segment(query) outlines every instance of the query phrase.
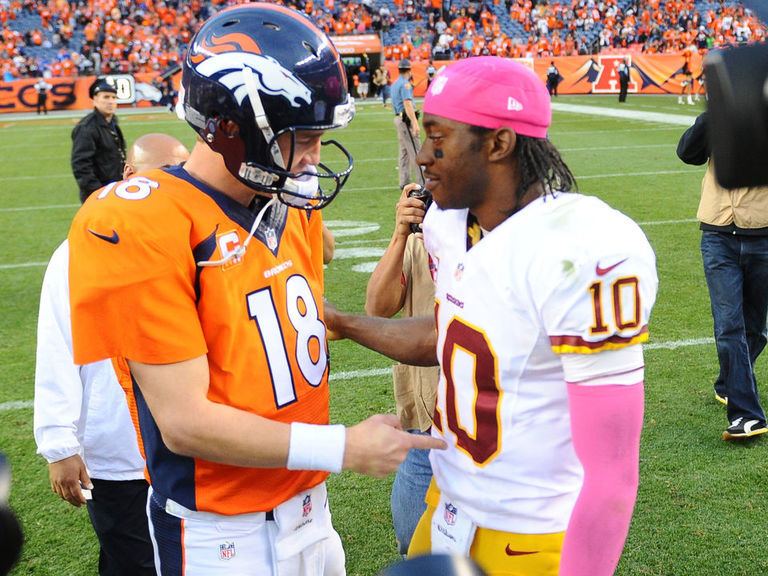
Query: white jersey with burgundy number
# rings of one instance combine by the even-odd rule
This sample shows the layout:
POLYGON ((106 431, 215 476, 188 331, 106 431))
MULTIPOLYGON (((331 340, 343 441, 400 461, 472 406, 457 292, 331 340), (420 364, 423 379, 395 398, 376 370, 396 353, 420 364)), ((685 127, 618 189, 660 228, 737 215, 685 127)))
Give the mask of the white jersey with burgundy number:
POLYGON ((424 223, 425 242, 432 257, 435 275, 438 330, 438 357, 442 366, 433 434, 449 443, 448 450, 430 452, 437 487, 479 526, 507 532, 541 534, 565 531, 582 479, 582 469, 572 446, 566 380, 591 385, 640 382, 643 378, 642 342, 648 339, 647 324, 658 286, 654 253, 638 225, 597 198, 561 192, 533 202, 485 235, 477 244, 467 251, 467 210, 440 210, 436 205, 430 209, 424 223))

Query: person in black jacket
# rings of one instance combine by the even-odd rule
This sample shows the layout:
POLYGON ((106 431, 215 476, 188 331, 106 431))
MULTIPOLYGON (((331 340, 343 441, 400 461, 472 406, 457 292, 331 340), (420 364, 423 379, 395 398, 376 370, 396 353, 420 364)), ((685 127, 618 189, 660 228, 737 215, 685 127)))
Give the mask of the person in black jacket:
POLYGON ((714 386, 715 399, 726 406, 729 425, 722 435, 723 440, 741 439, 767 433, 766 414, 761 404, 754 365, 768 342, 766 319, 768 310, 768 240, 768 187, 725 189, 717 182, 710 149, 708 112, 702 112, 680 138, 676 153, 685 164, 700 165, 708 163, 702 182, 700 200, 697 215, 702 233, 700 246, 705 277, 709 292, 719 370, 714 386))
POLYGON ((618 67, 618 72, 620 88, 619 98, 619 102, 625 102, 627 96, 628 88, 630 77, 630 68, 625 57, 621 62, 618 67))
POLYGON ((80 121, 72 131, 72 141, 71 164, 73 173, 80 190, 80 199, 82 203, 94 191, 109 183, 122 179, 126 152, 125 141, 115 114, 117 106, 117 90, 113 83, 103 78, 97 80, 91 85, 89 93, 94 102, 94 110, 80 121))
POLYGON ((552 60, 550 66, 547 70, 546 85, 550 96, 558 96, 557 88, 562 78, 560 74, 558 69, 552 60))

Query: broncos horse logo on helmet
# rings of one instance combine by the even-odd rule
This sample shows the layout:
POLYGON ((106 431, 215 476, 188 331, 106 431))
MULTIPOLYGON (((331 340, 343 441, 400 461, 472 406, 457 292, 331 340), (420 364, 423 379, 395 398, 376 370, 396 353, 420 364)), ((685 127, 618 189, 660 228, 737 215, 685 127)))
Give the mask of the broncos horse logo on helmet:
POLYGON ((293 107, 301 107, 301 100, 306 104, 311 104, 311 91, 297 78, 289 71, 282 67, 278 61, 271 57, 243 52, 231 52, 225 54, 210 56, 197 66, 197 72, 207 77, 226 72, 217 80, 232 91, 237 101, 240 105, 248 94, 243 66, 248 66, 256 73, 259 83, 258 90, 271 95, 281 95, 289 101, 293 107))
POLYGON ((353 163, 349 152, 335 140, 322 142, 340 150, 347 163, 344 169, 334 171, 321 163, 311 170, 295 173, 291 172, 296 130, 329 130, 346 126, 354 116, 354 102, 347 90, 346 74, 337 51, 327 36, 302 14, 280 5, 261 3, 251 3, 225 9, 206 21, 193 38, 184 60, 178 114, 189 123, 212 149, 222 155, 228 170, 239 180, 253 189, 274 194, 287 205, 312 209, 324 207, 336 196, 351 172, 353 163), (284 163, 276 138, 287 132, 291 133, 290 158, 284 163))

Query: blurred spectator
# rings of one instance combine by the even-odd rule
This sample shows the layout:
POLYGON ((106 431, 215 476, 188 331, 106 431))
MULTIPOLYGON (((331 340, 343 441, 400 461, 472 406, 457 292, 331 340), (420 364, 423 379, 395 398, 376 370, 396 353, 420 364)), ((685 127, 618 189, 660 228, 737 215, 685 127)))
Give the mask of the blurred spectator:
POLYGON ((371 77, 365 66, 361 66, 358 73, 358 94, 361 99, 367 99, 369 90, 369 85, 371 77))
POLYGON ((42 110, 46 116, 48 111, 47 104, 47 93, 54 87, 43 78, 39 78, 37 82, 34 84, 34 88, 37 94, 37 104, 36 108, 37 114, 39 116, 42 110))
POLYGON ((381 65, 374 73, 373 81, 379 93, 381 94, 383 106, 387 106, 387 101, 390 96, 390 80, 388 71, 385 66, 381 65))

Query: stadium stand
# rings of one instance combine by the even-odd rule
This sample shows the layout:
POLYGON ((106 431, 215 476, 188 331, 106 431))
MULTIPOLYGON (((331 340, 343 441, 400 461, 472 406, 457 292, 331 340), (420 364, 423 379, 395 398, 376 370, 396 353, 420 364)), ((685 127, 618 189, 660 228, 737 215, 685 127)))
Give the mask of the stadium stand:
MULTIPOLYGON (((378 33, 385 48, 385 59, 396 60, 406 57, 416 60, 454 59, 483 53, 519 57, 549 57, 602 52, 677 53, 693 45, 699 52, 723 45, 765 41, 766 29, 736 0, 359 0, 295 0, 286 3, 306 13, 331 35, 378 33)), ((197 25, 212 13, 238 0, 150 0, 132 1, 102 0, 47 0, 0 0, 0 25, 2 29, 0 64, 5 80, 42 75, 49 77, 111 73, 161 72, 178 61, 197 25)))

